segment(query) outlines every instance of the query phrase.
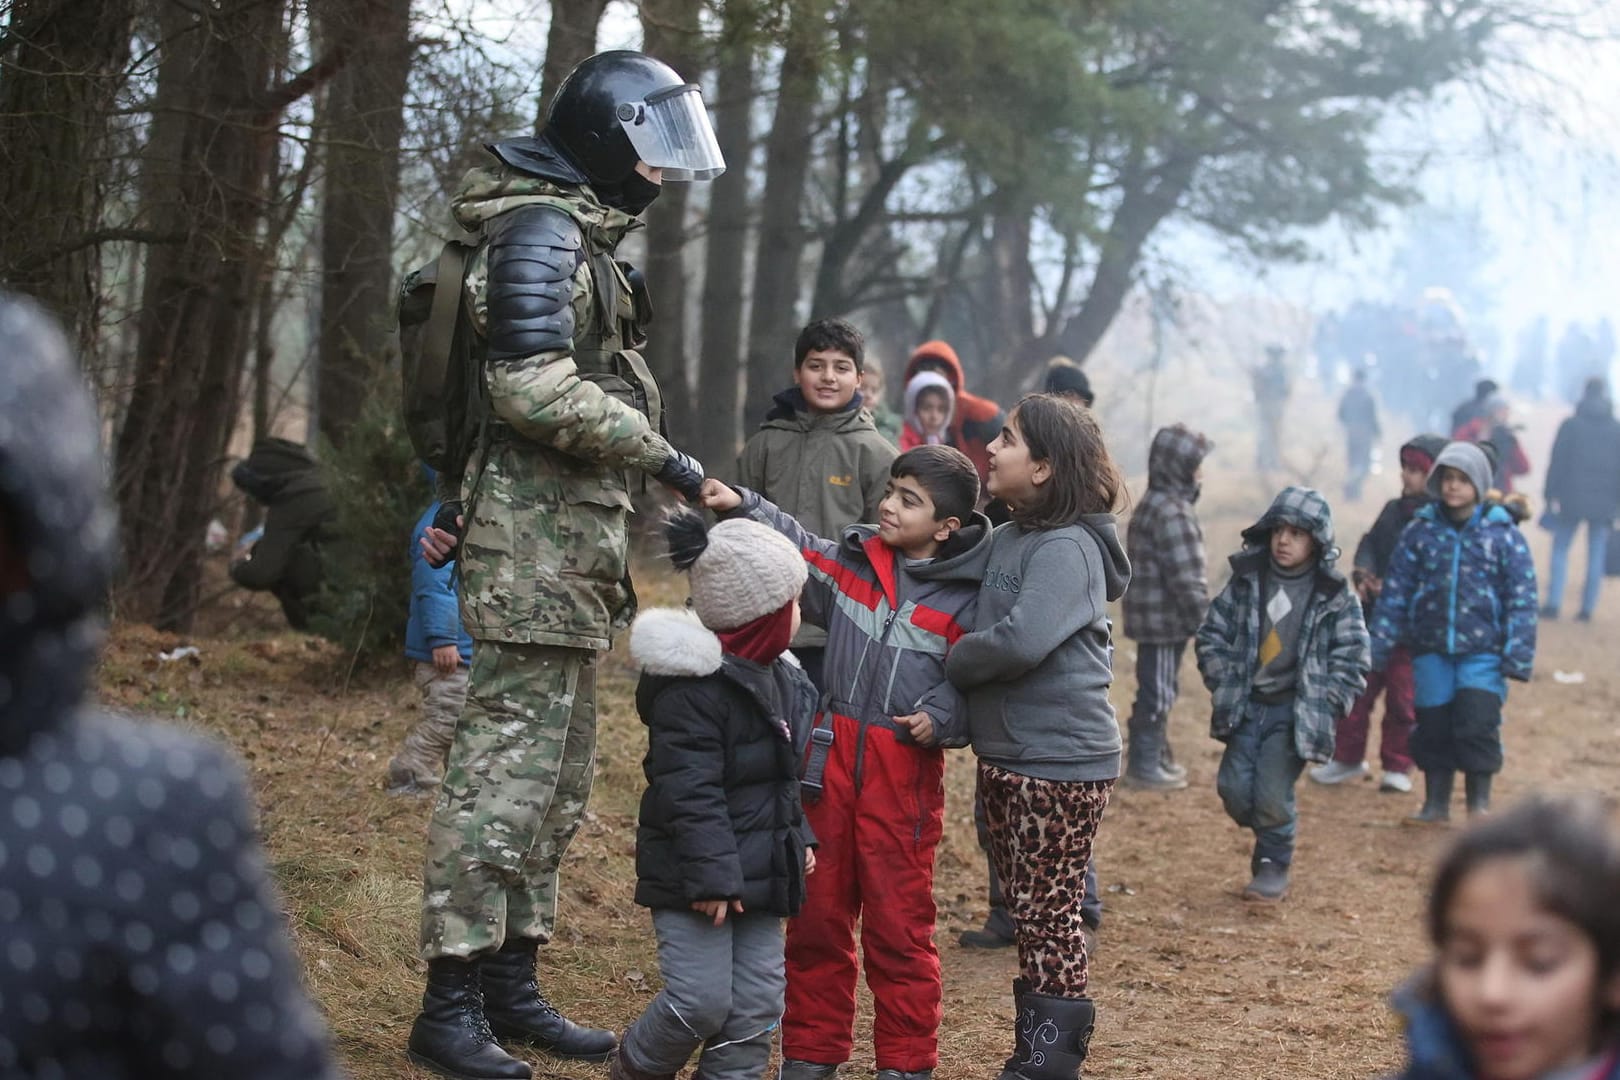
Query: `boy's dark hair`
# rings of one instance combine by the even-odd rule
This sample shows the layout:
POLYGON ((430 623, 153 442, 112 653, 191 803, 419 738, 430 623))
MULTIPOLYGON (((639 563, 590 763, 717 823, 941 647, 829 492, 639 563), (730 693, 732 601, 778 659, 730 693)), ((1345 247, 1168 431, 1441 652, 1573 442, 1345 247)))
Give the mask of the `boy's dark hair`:
POLYGON ((810 351, 838 351, 847 354, 854 361, 857 372, 864 371, 864 336, 857 328, 845 320, 837 318, 825 318, 811 321, 800 332, 796 340, 794 362, 795 369, 800 368, 810 351))
POLYGON ((1051 478, 1037 490, 1035 500, 1012 511, 1013 521, 1026 530, 1059 528, 1075 523, 1082 515, 1113 512, 1123 504, 1124 486, 1122 477, 1109 452, 1096 416, 1078 401, 1065 395, 1031 394, 1021 399, 1008 423, 1016 423, 1033 461, 1047 461, 1051 467, 1051 478))
MULTIPOLYGON (((1620 843, 1611 802, 1596 795, 1558 796, 1532 795, 1501 814, 1468 828, 1441 860, 1431 892, 1427 919, 1429 936, 1437 947, 1443 945, 1448 932, 1447 914, 1463 881, 1481 866, 1495 859, 1525 859, 1535 901, 1543 910, 1575 925, 1593 944, 1598 955, 1598 984, 1607 984, 1620 970, 1620 843)), ((1620 1026, 1620 1013, 1606 1006, 1600 1018, 1605 1031, 1612 1035, 1620 1026)))
POLYGON ((966 525, 978 501, 980 488, 977 471, 970 459, 959 450, 950 446, 936 444, 915 447, 898 455, 890 466, 890 478, 913 477, 934 503, 934 519, 939 522, 953 516, 966 525))

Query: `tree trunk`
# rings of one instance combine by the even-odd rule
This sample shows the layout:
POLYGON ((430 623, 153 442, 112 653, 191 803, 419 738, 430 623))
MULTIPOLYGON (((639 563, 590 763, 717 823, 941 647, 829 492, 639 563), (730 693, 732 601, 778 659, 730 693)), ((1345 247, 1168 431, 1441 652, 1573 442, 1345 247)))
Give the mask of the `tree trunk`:
POLYGON ((237 415, 266 200, 266 182, 279 113, 320 79, 332 61, 274 88, 270 80, 287 42, 281 2, 225 0, 204 7, 185 0, 161 0, 157 7, 162 53, 144 178, 146 226, 181 238, 177 243, 152 245, 147 251, 131 401, 116 446, 115 475, 127 575, 118 599, 124 616, 185 632, 192 622, 199 591, 205 527, 214 510, 228 438, 237 415))
POLYGON ((0 53, 0 265, 0 280, 13 289, 32 295, 62 319, 87 362, 94 343, 97 251, 94 236, 101 222, 100 158, 113 100, 124 81, 132 30, 134 0, 105 0, 91 5, 80 0, 12 0, 0 53))
POLYGON ((547 45, 542 74, 542 82, 535 128, 537 133, 543 128, 551 96, 569 72, 579 63, 596 52, 598 28, 608 0, 550 0, 551 20, 548 30, 547 45))
POLYGON ((717 137, 728 170, 712 183, 701 310, 701 346, 698 358, 696 399, 706 421, 695 433, 698 457, 710 468, 724 474, 735 462, 739 447, 738 411, 742 376, 741 338, 746 302, 743 285, 746 265, 752 143, 750 115, 754 94, 753 51, 741 0, 728 0, 718 61, 714 110, 717 137))
POLYGON ((984 382, 987 391, 1006 399, 1022 387, 1030 372, 1024 349, 1034 337, 1034 276, 1030 258, 1031 231, 1033 210, 1019 198, 1008 198, 991 216, 983 322, 987 325, 985 338, 990 348, 984 382))
MULTIPOLYGON (((690 183, 669 183, 646 213, 647 281, 656 314, 645 356, 660 385, 672 438, 684 445, 695 436, 688 368, 688 296, 685 255, 690 183)), ((684 79, 698 82, 702 64, 699 19, 701 0, 644 0, 641 10, 645 52, 670 64, 684 79)))
POLYGON ((410 0, 325 0, 313 9, 326 48, 341 48, 349 60, 327 86, 319 126, 325 160, 322 214, 322 284, 319 314, 317 414, 319 433, 335 447, 342 447, 348 429, 360 412, 370 375, 390 350, 395 277, 391 234, 399 187, 400 148, 404 123, 404 100, 413 50, 410 40, 410 0))
POLYGON ((821 0, 793 0, 790 25, 785 43, 773 124, 766 142, 766 170, 754 269, 748 355, 745 418, 750 424, 765 415, 773 394, 787 382, 791 371, 791 348, 798 326, 797 304, 806 237, 801 218, 809 166, 818 82, 823 57, 825 28, 821 0))
POLYGON ((1123 196, 1104 237, 1092 283, 1078 313, 1066 321, 1057 337, 1058 350, 1082 364, 1101 340, 1130 291, 1132 277, 1150 233, 1174 210, 1191 184, 1201 158, 1195 152, 1173 152, 1165 165, 1151 173, 1144 173, 1138 165, 1127 166, 1123 196))

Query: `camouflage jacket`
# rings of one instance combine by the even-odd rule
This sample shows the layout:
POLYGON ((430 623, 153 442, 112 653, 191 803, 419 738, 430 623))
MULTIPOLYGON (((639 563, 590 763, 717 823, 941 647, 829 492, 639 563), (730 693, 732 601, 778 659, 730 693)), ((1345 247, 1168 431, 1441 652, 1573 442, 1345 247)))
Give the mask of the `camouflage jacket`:
MULTIPOLYGON (((585 247, 571 282, 575 333, 572 347, 486 364, 492 419, 488 451, 470 461, 459 492, 470 513, 461 553, 463 622, 474 639, 601 649, 630 622, 636 608, 627 562, 631 475, 658 470, 671 452, 659 431, 658 389, 637 352, 636 306, 627 279, 611 257, 620 239, 639 223, 631 216, 601 204, 587 188, 571 188, 502 166, 472 169, 452 202, 460 226, 481 236, 492 219, 522 207, 546 204, 567 213, 579 226, 585 247)), ((474 323, 481 335, 487 330, 487 248, 481 246, 470 262, 465 283, 474 323)))

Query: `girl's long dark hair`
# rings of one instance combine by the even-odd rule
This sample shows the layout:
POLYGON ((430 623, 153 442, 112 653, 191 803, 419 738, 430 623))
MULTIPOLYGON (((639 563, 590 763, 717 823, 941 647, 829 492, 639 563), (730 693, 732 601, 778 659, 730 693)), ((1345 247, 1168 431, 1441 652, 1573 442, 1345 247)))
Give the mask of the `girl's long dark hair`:
POLYGON ((1110 454, 1099 425, 1092 411, 1068 396, 1041 393, 1027 395, 1016 405, 1013 419, 1033 461, 1048 462, 1052 474, 1028 504, 1012 510, 1013 521, 1026 530, 1053 529, 1073 524, 1084 515, 1116 512, 1125 502, 1124 480, 1110 454))
MULTIPOLYGON (((1461 883, 1480 866, 1497 859, 1525 859, 1537 904, 1546 912, 1572 923, 1593 942, 1598 955, 1598 984, 1605 985, 1620 971, 1620 830, 1615 823, 1612 802, 1594 795, 1572 796, 1535 795, 1465 831, 1442 859, 1433 884, 1428 911, 1428 933, 1434 945, 1442 946, 1448 934, 1448 913, 1461 883)), ((1620 1012, 1605 1006, 1600 1019, 1606 1038, 1620 1033, 1620 1012)))

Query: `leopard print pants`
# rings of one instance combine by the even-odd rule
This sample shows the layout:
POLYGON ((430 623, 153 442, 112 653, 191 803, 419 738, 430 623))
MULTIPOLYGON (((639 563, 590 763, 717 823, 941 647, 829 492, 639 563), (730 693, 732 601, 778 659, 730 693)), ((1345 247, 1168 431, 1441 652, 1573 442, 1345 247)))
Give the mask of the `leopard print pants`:
POLYGON ((1017 774, 980 761, 979 776, 990 837, 990 851, 1015 926, 1021 972, 1034 992, 1061 997, 1084 997, 1088 984, 1088 964, 1081 912, 1087 866, 1094 839, 1115 781, 1049 781, 1017 774))

